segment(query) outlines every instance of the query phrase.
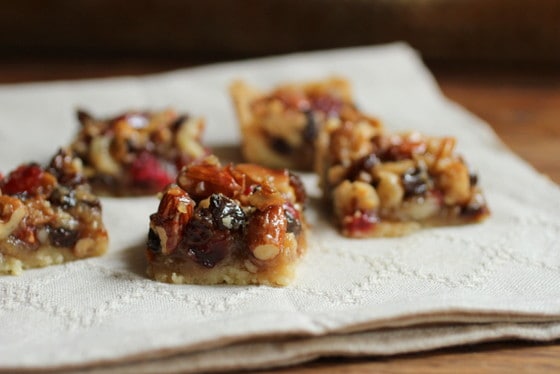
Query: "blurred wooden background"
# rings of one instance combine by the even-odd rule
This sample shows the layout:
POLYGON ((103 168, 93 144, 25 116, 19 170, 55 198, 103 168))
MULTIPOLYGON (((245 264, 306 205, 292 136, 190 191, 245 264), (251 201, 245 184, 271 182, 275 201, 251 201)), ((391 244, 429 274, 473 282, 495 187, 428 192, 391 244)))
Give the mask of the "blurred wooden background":
POLYGON ((398 40, 405 40, 420 51, 428 61, 489 62, 507 64, 531 63, 560 64, 560 0, 268 0, 208 1, 146 0, 127 1, 121 0, 21 0, 4 2, 0 8, 0 58, 69 57, 85 57, 187 58, 193 61, 224 60, 300 51, 382 43, 398 40))

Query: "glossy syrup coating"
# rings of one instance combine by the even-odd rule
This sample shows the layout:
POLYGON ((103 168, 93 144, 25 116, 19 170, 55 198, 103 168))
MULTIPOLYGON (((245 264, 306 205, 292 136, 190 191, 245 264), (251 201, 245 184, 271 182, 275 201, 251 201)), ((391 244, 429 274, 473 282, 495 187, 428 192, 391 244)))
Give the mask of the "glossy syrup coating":
POLYGON ((305 233, 305 222, 303 218, 303 206, 305 202, 305 191, 298 177, 286 170, 273 170, 250 164, 228 165, 222 166, 213 156, 182 169, 176 183, 168 187, 164 193, 157 212, 151 216, 147 255, 149 263, 148 272, 158 280, 179 283, 235 283, 239 284, 258 283, 281 285, 287 283, 286 274, 293 272, 293 267, 304 251, 305 233))
POLYGON ((360 112, 353 101, 349 82, 339 77, 332 77, 314 81, 282 84, 269 91, 263 92, 241 81, 234 82, 230 89, 237 113, 242 135, 242 151, 247 161, 267 166, 287 168, 298 170, 313 170, 316 137, 330 119, 351 120, 359 118, 381 127, 379 121, 360 112))
POLYGON ((331 121, 319 135, 316 169, 320 177, 320 185, 326 198, 331 204, 335 220, 343 235, 351 237, 401 236, 423 227, 461 224, 479 222, 488 217, 489 210, 478 182, 478 177, 455 150, 456 140, 451 137, 434 137, 414 132, 394 133, 375 127, 364 121, 331 121))
POLYGON ((81 161, 73 157, 65 150, 61 150, 52 160, 49 166, 45 168, 35 163, 23 164, 4 177, 0 177, 0 254, 3 260, 0 264, 0 273, 18 274, 25 268, 38 267, 103 254, 107 248, 107 233, 102 222, 101 205, 98 198, 91 193, 90 187, 83 178, 81 161))
POLYGON ((208 149, 202 145, 202 135, 204 131, 204 120, 181 114, 171 109, 159 111, 128 111, 111 118, 96 118, 84 111, 78 111, 77 116, 81 126, 69 149, 83 161, 85 175, 98 193, 120 196, 155 194, 174 181, 179 170, 184 166, 208 154, 208 149))

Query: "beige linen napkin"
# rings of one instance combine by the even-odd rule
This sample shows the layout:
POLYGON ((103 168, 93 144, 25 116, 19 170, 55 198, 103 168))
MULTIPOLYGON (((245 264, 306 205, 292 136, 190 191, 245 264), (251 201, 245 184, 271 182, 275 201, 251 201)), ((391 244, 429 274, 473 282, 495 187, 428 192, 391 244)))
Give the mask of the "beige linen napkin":
POLYGON ((164 372, 269 367, 305 361, 324 355, 383 355, 420 351, 457 344, 509 338, 548 340, 560 337, 560 189, 502 146, 487 125, 444 98, 415 52, 403 44, 329 51, 217 65, 150 76, 100 80, 0 86, 0 170, 5 171, 24 161, 47 161, 60 145, 66 144, 76 131, 75 108, 83 107, 98 115, 111 115, 130 108, 155 109, 171 106, 208 119, 206 141, 222 155, 235 153, 240 138, 226 87, 233 78, 242 78, 265 88, 289 80, 306 80, 335 74, 347 77, 353 85, 358 104, 365 111, 380 117, 390 129, 416 129, 432 135, 457 136, 460 150, 478 174, 493 213, 483 224, 425 230, 404 238, 353 240, 342 238, 320 212, 315 176, 307 173, 302 176, 312 198, 307 213, 312 226, 309 252, 301 265, 297 280, 287 288, 171 285, 153 282, 145 277, 144 247, 149 215, 157 208, 157 198, 103 199, 104 217, 110 233, 110 251, 103 257, 29 271, 20 276, 0 276, 0 370, 96 367, 97 371, 164 372))

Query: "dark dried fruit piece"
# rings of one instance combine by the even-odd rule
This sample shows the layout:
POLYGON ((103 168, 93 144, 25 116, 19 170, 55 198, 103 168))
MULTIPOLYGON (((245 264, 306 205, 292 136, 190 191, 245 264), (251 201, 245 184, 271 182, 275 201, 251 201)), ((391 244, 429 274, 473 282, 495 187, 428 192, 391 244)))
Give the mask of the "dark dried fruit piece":
POLYGON ((239 205, 233 200, 221 194, 214 194, 210 197, 209 208, 213 218, 214 223, 221 229, 228 230, 237 230, 245 225, 246 221, 246 217, 245 214, 239 205))
POLYGON ((377 156, 373 153, 365 156, 359 159, 352 164, 349 168, 346 175, 346 179, 352 181, 356 181, 362 172, 369 174, 371 169, 376 165, 381 162, 377 156))
POLYGON ((426 170, 419 168, 412 168, 402 175, 402 181, 405 192, 405 197, 419 196, 424 194, 431 189, 431 185, 430 178, 426 170))
POLYGON ((471 186, 476 186, 478 182, 478 175, 476 173, 472 172, 470 172, 469 175, 469 182, 471 186))
POLYGON ((61 186, 57 186, 50 195, 49 200, 53 205, 61 207, 65 209, 76 206, 77 200, 75 195, 75 191, 67 187, 61 186))
POLYGON ((148 235, 147 246, 150 251, 158 253, 161 252, 162 247, 161 246, 161 242, 159 237, 155 231, 154 230, 150 228, 148 235))
POLYGON ((299 178, 285 170, 268 169, 254 164, 220 165, 216 157, 208 157, 200 162, 183 169, 178 177, 179 185, 175 185, 164 192, 158 212, 150 217, 150 229, 146 253, 148 261, 148 274, 158 281, 176 283, 215 284, 220 283, 285 285, 293 275, 293 268, 305 250, 305 223, 300 200, 305 200, 305 192, 299 178), (190 200, 189 209, 182 208, 176 204, 177 198, 182 196, 190 200), (177 216, 178 212, 186 212, 185 219, 177 216))
POLYGON ((286 219, 287 225, 287 232, 293 233, 297 235, 301 232, 302 229, 299 214, 291 203, 287 203, 283 205, 284 213, 286 219))
POLYGON ((204 267, 211 268, 224 259, 232 250, 236 245, 236 241, 232 234, 226 230, 220 230, 215 223, 212 214, 209 209, 202 209, 197 211, 185 228, 183 235, 183 239, 180 244, 180 252, 184 253, 196 262, 204 267))
POLYGON ((79 237, 79 233, 77 230, 73 230, 62 227, 57 227, 55 228, 50 228, 49 233, 49 239, 51 244, 57 247, 73 247, 76 243, 79 237))
POLYGON ((287 155, 292 153, 293 149, 284 139, 276 137, 271 137, 270 142, 272 149, 276 151, 276 152, 280 154, 287 155))
POLYGON ((314 115, 313 111, 309 110, 304 112, 306 119, 306 124, 304 128, 302 133, 304 141, 311 143, 316 139, 318 132, 318 125, 314 115))

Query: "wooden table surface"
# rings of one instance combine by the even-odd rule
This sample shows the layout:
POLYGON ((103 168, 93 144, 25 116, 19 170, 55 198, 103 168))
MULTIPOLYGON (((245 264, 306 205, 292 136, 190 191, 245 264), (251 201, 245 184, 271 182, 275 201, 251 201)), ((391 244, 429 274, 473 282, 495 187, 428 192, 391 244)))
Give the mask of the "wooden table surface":
MULTIPOLYGON (((524 67, 524 68, 453 66, 439 64, 430 66, 442 89, 443 93, 489 123, 508 146, 542 173, 546 174, 555 182, 560 184, 560 69, 524 67)), ((373 372, 434 373, 453 372, 457 373, 540 372, 560 373, 560 341, 543 344, 524 342, 506 342, 466 346, 425 353, 383 358, 327 358, 292 368, 267 371, 277 373, 352 373, 373 372)), ((151 61, 123 60, 100 60, 92 61, 68 60, 20 60, 0 60, 0 83, 13 83, 67 79, 106 77, 128 74, 146 74, 193 65, 192 61, 162 60, 151 61)))

